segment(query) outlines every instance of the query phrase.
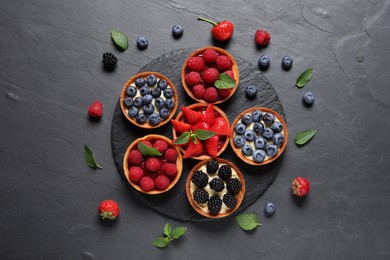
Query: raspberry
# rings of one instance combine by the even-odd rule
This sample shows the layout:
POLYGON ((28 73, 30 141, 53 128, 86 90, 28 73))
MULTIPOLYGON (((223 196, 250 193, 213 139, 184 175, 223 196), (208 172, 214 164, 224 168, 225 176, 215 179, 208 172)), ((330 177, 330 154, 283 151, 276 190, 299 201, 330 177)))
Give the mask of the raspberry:
POLYGON ((148 146, 153 147, 153 146, 150 141, 144 140, 146 141, 141 141, 142 143, 148 146))
POLYGON ((198 84, 193 87, 193 93, 195 97, 199 99, 203 99, 205 91, 205 89, 204 85, 198 84))
POLYGON ((203 58, 198 56, 197 56, 190 58, 187 62, 187 68, 191 71, 202 72, 205 67, 205 62, 203 58))
POLYGON ((162 162, 159 158, 153 157, 148 157, 145 162, 145 166, 148 171, 152 172, 156 172, 160 170, 162 163, 162 162))
POLYGON ((88 110, 88 113, 91 118, 100 118, 102 116, 103 110, 103 106, 101 101, 100 100, 96 100, 98 101, 93 102, 90 106, 88 110))
POLYGON ((142 168, 138 166, 133 166, 131 167, 130 167, 128 176, 131 181, 135 182, 139 182, 143 176, 144 174, 144 172, 142 168))
POLYGON ((218 97, 218 93, 216 88, 213 86, 207 88, 204 94, 204 100, 211 103, 212 102, 213 102, 217 101, 218 97))
POLYGON ((192 71, 188 73, 185 77, 185 83, 189 86, 194 86, 200 83, 201 81, 201 76, 198 72, 192 71))
POLYGON ((155 184, 152 178, 145 176, 146 177, 142 177, 142 179, 140 181, 140 186, 143 191, 149 191, 153 189, 155 184))
POLYGON ((155 183, 158 189, 163 190, 164 190, 168 187, 171 182, 169 178, 165 175, 161 175, 159 176, 155 179, 155 183))
POLYGON ((162 140, 156 140, 153 145, 153 148, 157 149, 158 151, 162 153, 165 152, 168 148, 168 143, 167 145, 166 141, 162 140))
POLYGON ((177 158, 178 155, 176 150, 172 148, 168 148, 165 152, 164 154, 164 158, 169 162, 175 162, 177 158))
POLYGON ((231 93, 232 89, 231 88, 229 89, 219 89, 217 90, 219 97, 224 98, 228 97, 231 93))
POLYGON ((165 163, 163 166, 163 171, 166 175, 170 176, 174 176, 177 172, 177 169, 176 164, 170 163, 165 163))
POLYGON ((255 33, 255 40, 258 45, 264 47, 268 45, 271 38, 270 34, 267 31, 263 30, 257 30, 255 33))
POLYGON ((226 56, 225 55, 221 55, 217 57, 216 61, 217 67, 220 72, 223 72, 228 70, 231 69, 232 63, 230 59, 226 56))
POLYGON ((232 79, 236 79, 234 78, 234 74, 232 70, 229 70, 224 72, 225 73, 231 77, 232 79))
POLYGON ((213 68, 207 68, 203 73, 202 75, 203 81, 206 85, 213 85, 216 80, 218 80, 219 76, 219 73, 217 69, 213 68))
POLYGON ((140 164, 142 160, 142 156, 141 152, 137 149, 133 149, 135 150, 130 151, 128 158, 128 162, 135 165, 139 165, 140 164))
POLYGON ((206 50, 203 54, 203 58, 206 63, 212 63, 216 61, 218 54, 215 50, 211 49, 206 50))

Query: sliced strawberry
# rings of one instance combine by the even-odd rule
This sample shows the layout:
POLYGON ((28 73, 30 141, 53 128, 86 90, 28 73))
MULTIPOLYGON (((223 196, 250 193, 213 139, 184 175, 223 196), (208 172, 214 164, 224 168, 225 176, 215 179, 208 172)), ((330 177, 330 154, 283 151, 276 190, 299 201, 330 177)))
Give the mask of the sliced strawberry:
POLYGON ((206 150, 210 157, 215 158, 217 157, 218 149, 218 143, 219 137, 218 135, 214 135, 214 136, 204 141, 204 145, 206 150))
POLYGON ((191 126, 192 125, 176 120, 172 119, 171 121, 173 125, 173 126, 177 133, 182 133, 190 130, 191 126))
POLYGON ((189 141, 189 145, 185 152, 183 156, 183 158, 188 158, 198 156, 202 154, 203 148, 202 142, 198 139, 196 139, 196 144, 191 140, 189 141))
POLYGON ((181 105, 181 109, 185 118, 189 124, 193 125, 200 121, 201 117, 202 117, 202 113, 200 112, 195 111, 189 108, 182 106, 181 105))
POLYGON ((194 132, 199 129, 208 130, 210 129, 210 125, 203 121, 200 121, 191 127, 194 132))
POLYGON ((228 122, 222 117, 217 117, 219 118, 216 118, 215 122, 210 129, 212 131, 216 133, 216 134, 230 136, 232 133, 231 129, 228 122))
POLYGON ((205 122, 210 125, 210 126, 214 124, 215 120, 214 106, 211 102, 207 107, 205 111, 201 114, 203 114, 201 120, 205 122))

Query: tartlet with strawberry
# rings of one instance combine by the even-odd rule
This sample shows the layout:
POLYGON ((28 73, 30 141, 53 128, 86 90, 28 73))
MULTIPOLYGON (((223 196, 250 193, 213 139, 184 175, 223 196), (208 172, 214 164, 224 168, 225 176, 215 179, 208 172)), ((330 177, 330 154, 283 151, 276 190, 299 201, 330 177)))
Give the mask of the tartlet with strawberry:
POLYGON ((199 102, 213 103, 216 104, 221 103, 229 99, 233 95, 237 88, 239 81, 239 72, 237 64, 233 56, 223 49, 212 46, 208 46, 197 50, 190 54, 183 64, 181 76, 184 89, 191 98, 199 102))
POLYGON ((173 127, 173 144, 176 145, 183 154, 183 159, 188 158, 199 160, 203 160, 217 157, 226 149, 232 132, 228 118, 222 110, 212 104, 197 103, 186 107, 181 106, 181 111, 176 118, 171 120, 173 127))

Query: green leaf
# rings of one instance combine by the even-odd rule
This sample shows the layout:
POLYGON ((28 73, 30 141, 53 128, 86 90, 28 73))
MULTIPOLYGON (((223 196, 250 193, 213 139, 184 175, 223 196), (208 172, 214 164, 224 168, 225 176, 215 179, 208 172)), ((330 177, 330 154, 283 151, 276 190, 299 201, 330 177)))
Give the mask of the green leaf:
POLYGON ((111 32, 111 36, 113 40, 116 44, 118 46, 124 50, 126 50, 128 47, 128 39, 126 35, 122 32, 116 29, 112 29, 111 32))
POLYGON ((163 233, 168 237, 172 236, 171 235, 172 229, 171 230, 171 225, 168 223, 166 223, 164 227, 164 229, 163 233))
POLYGON ((187 228, 183 227, 178 227, 174 228, 174 229, 172 233, 172 238, 175 239, 179 238, 180 237, 186 232, 187 228))
POLYGON ((197 143, 197 139, 195 134, 191 134, 192 141, 195 145, 197 143))
POLYGON ((190 136, 190 132, 187 131, 183 133, 176 139, 177 140, 173 143, 176 144, 187 144, 189 140, 190 136))
POLYGON ((221 73, 219 76, 219 79, 215 81, 214 86, 219 89, 227 89, 234 88, 236 85, 235 79, 234 81, 229 75, 225 73, 221 73))
POLYGON ((300 75, 297 79, 295 85, 296 86, 299 88, 301 88, 305 86, 311 79, 312 78, 313 68, 309 68, 300 75))
POLYGON ((242 214, 236 217, 236 220, 239 225, 243 230, 248 230, 246 231, 252 230, 262 225, 259 223, 258 216, 259 215, 252 213, 248 213, 250 214, 242 214))
POLYGON ((212 131, 200 129, 196 130, 195 133, 196 137, 200 140, 206 140, 214 136, 216 133, 212 131))
POLYGON ((97 168, 101 169, 103 168, 99 165, 98 165, 96 161, 93 153, 86 144, 84 147, 84 156, 85 160, 90 167, 95 169, 97 168))
POLYGON ((163 248, 169 245, 170 241, 171 240, 167 240, 163 237, 158 237, 154 240, 153 245, 160 248, 163 248))
POLYGON ((308 129, 309 130, 305 130, 301 131, 295 136, 294 141, 297 145, 303 145, 309 141, 315 136, 317 132, 316 130, 308 129))
POLYGON ((144 156, 162 156, 162 153, 160 152, 156 149, 145 144, 139 141, 137 145, 139 150, 144 156))

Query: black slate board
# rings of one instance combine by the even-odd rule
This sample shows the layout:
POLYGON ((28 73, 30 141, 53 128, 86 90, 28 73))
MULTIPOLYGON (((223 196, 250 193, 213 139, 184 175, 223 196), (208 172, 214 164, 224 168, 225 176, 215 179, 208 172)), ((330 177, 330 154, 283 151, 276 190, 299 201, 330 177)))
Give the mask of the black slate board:
MULTIPOLYGON (((111 133, 112 149, 116 165, 120 174, 123 179, 134 192, 135 199, 139 199, 159 213, 170 218, 181 221, 192 221, 196 222, 216 220, 206 218, 200 215, 192 208, 187 199, 185 189, 185 184, 188 174, 193 166, 200 162, 186 158, 183 163, 183 172, 181 178, 174 188, 162 195, 148 196, 135 190, 127 181, 122 167, 124 155, 128 146, 136 139, 148 134, 155 133, 165 135, 172 140, 172 125, 169 123, 157 129, 149 130, 139 128, 128 121, 122 113, 120 106, 118 101, 113 117, 111 133)), ((240 82, 237 90, 233 96, 228 101, 218 105, 226 114, 231 124, 241 111, 251 107, 260 106, 271 108, 276 111, 285 119, 285 114, 281 103, 276 92, 266 78, 257 68, 248 62, 240 58, 235 56, 240 72, 240 82), (258 92, 255 100, 248 100, 245 96, 245 87, 249 85, 257 86, 258 92)), ((240 207, 232 216, 236 215, 241 212, 257 200, 272 183, 276 177, 283 161, 283 153, 279 158, 269 165, 258 167, 249 165, 241 161, 235 154, 229 145, 227 149, 219 156, 234 163, 242 172, 244 176, 246 184, 246 191, 243 202, 240 207)), ((177 112, 180 113, 180 105, 186 106, 196 102, 187 95, 182 86, 181 79, 181 68, 186 58, 194 49, 181 49, 163 55, 144 66, 139 72, 148 71, 154 71, 162 73, 172 81, 178 91, 179 99, 179 108, 177 112)))

